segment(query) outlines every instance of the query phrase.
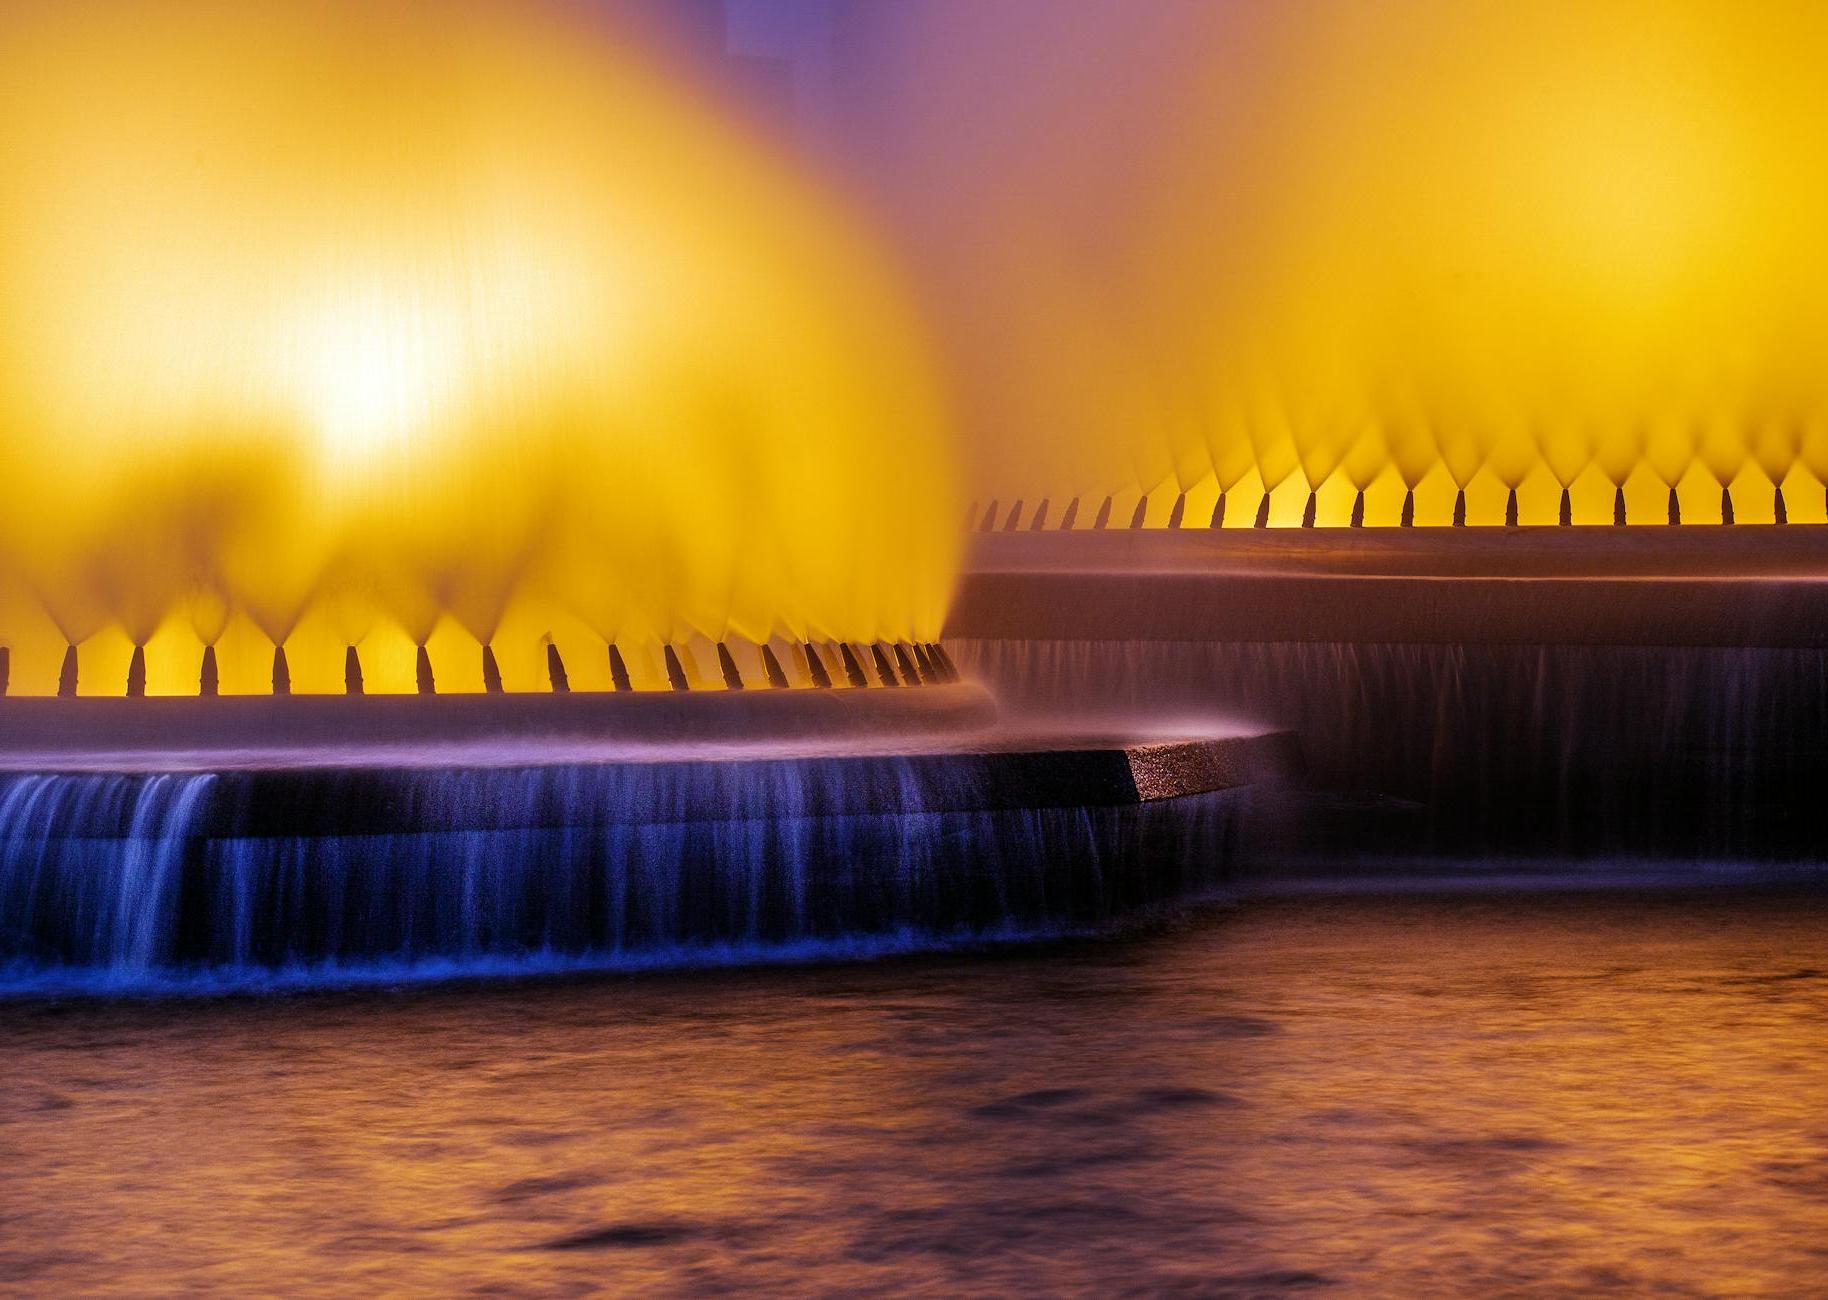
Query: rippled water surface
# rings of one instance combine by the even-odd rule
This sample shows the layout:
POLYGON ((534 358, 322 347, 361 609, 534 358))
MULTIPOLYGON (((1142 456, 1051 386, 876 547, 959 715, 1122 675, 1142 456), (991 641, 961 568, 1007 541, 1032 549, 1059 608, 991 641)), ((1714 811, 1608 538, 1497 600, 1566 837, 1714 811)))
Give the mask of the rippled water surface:
POLYGON ((1781 1295, 1828 1292, 1828 903, 1818 898, 1614 895, 1576 897, 1281 899, 1198 916, 1168 930, 1102 943, 867 965, 259 1000, 0 1004, 0 1284, 23 1294, 673 1294, 721 1291, 1256 1295, 1552 1294, 1568 1291, 1781 1295))

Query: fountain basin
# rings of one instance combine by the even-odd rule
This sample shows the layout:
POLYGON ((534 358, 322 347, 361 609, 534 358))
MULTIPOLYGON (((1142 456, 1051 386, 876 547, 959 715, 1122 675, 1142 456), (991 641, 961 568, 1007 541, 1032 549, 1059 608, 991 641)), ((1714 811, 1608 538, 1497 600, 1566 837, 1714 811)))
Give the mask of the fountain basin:
POLYGON ((1252 728, 1129 737, 948 725, 928 714, 904 732, 701 741, 473 735, 392 760, 385 745, 260 751, 63 750, 0 777, 0 993, 153 993, 846 956, 1088 931, 1225 883, 1249 786, 1279 780, 1295 761, 1286 735, 1252 728))
POLYGON ((947 633, 961 666, 993 687, 1007 712, 1099 707, 1140 715, 1205 707, 1298 733, 1315 795, 1289 826, 1286 855, 1334 865, 1368 856, 1497 864, 1509 859, 1820 864, 1828 814, 1819 794, 1828 770, 1828 528, 1792 525, 1711 527, 1076 532, 980 537, 947 633))

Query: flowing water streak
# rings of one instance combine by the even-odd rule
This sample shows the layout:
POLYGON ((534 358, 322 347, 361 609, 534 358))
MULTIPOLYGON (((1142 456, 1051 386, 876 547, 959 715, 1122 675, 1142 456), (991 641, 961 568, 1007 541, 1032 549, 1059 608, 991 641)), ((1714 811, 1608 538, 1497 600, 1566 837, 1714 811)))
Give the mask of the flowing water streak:
POLYGON ((884 758, 862 773, 852 762, 818 760, 325 773, 35 774, 5 778, 0 805, 0 992, 67 987, 116 991, 299 985, 489 973, 790 960, 1072 932, 1104 926, 1162 902, 1215 889, 1226 881, 1237 795, 1222 793, 1147 805, 1097 808, 983 808, 971 766, 884 758))
POLYGON ((1334 827, 1305 826, 1312 852, 1350 856, 1368 851, 1486 855, 1631 854, 1694 861, 1709 858, 1821 862, 1828 828, 1819 794, 1828 766, 1828 651, 1772 648, 1222 642, 957 641, 954 654, 1016 710, 1116 710, 1133 718, 1220 711, 1294 729, 1314 787, 1334 798, 1369 799, 1334 827))

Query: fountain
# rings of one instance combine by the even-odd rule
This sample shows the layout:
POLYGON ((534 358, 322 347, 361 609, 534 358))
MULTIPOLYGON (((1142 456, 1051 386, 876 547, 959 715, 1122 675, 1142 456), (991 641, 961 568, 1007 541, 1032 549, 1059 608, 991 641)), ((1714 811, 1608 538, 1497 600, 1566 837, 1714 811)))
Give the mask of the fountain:
POLYGON ((1796 183, 1824 158, 1820 21, 1796 8, 1486 6, 1431 0, 1273 7, 1159 0, 1145 26, 1125 6, 935 3, 881 18, 858 47, 921 53, 849 74, 872 88, 890 125, 856 150, 920 253, 972 429, 967 575, 945 630, 962 668, 995 686, 1006 709, 1222 710, 1297 731, 1318 795, 1286 827, 1288 857, 1325 870, 1368 855, 1431 857, 1474 872, 1525 859, 1820 863, 1824 656, 1823 525, 1828 523, 1828 259, 1814 233, 1828 217, 1828 193, 1796 183))
POLYGON ((1754 46, 1725 68, 1707 22, 1646 53, 1619 16, 1518 11, 1488 22, 1428 0, 1398 24, 1323 5, 1325 21, 1164 0, 1160 25, 1114 42, 1118 8, 1064 19, 1047 51, 985 34, 1022 8, 937 4, 871 15, 952 50, 896 95, 893 139, 920 191, 876 194, 924 274, 938 338, 917 324, 900 271, 818 176, 613 18, 559 3, 460 0, 434 23, 414 4, 130 0, 103 13, 37 6, 4 15, 0 74, 0 172, 26 200, 0 217, 0 902, 0 956, 23 986, 150 987, 644 964, 905 946, 1092 927, 1225 882, 1239 865, 1378 855, 1811 857, 1825 609, 1815 530, 1828 521, 1819 202, 1788 180, 1811 171, 1820 84, 1777 14, 1735 32, 1754 46), (1073 58, 1123 48, 1093 75, 1011 97, 1005 57, 1073 58), (986 141, 1010 132, 1034 148, 964 150, 948 127, 976 93, 986 141), (1650 55, 1684 100, 1608 92, 1650 55), (1325 73, 1309 98, 1263 80, 1289 54, 1325 73), (1135 156, 1135 139, 1186 140, 1195 122, 1209 148, 1135 156), (947 446, 952 405, 975 433, 968 458, 947 446), (1033 110, 1088 129, 1035 130, 1033 110))
POLYGON ((889 263, 820 186, 612 19, 558 3, 283 0, 255 11, 223 0, 135 0, 107 8, 13 7, 0 16, 0 170, 15 201, 0 216, 0 784, 0 968, 9 987, 123 992, 664 964, 868 951, 1094 927, 1223 878, 1237 788, 1283 770, 1287 752, 1266 728, 1123 731, 998 722, 990 694, 961 677, 939 634, 961 547, 937 384, 889 263))
POLYGON ((935 2, 877 16, 855 48, 919 52, 848 70, 886 127, 862 136, 855 155, 919 253, 971 429, 973 525, 986 531, 1564 526, 1820 523, 1828 519, 1828 394, 1817 359, 1828 333, 1828 262, 1817 240, 1828 198, 1796 180, 1819 169, 1827 98, 1812 65, 1821 35, 1813 14, 1783 7, 1729 13, 1709 5, 1485 8, 1440 0, 1401 0, 1374 13, 1340 0, 1275 10, 1198 0, 1151 0, 1147 25, 1119 5, 935 2))

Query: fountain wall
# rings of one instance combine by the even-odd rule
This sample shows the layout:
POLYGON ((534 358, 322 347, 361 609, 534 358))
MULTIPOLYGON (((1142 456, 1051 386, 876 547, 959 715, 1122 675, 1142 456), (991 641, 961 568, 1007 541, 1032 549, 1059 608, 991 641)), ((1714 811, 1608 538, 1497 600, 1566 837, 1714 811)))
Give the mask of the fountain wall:
POLYGON ((0 979, 10 991, 148 992, 249 988, 854 956, 1092 931, 1222 886, 1230 877, 1243 789, 1140 802, 1123 765, 1093 754, 1036 768, 1017 757, 944 756, 316 771, 17 774, 0 778, 0 979))
POLYGON ((1814 530, 1746 532, 1721 542, 1672 530, 1645 530, 1614 548, 1584 544, 1577 528, 1470 533, 1456 550, 1440 552, 1424 537, 1366 541, 1346 529, 1224 542, 1147 532, 1119 536, 1001 539, 980 549, 949 628, 956 656, 1015 712, 1106 711, 1134 719, 1220 714, 1291 729, 1298 737, 1314 797, 1290 827, 1290 852, 1317 861, 1373 856, 1447 856, 1489 867, 1516 857, 1820 862, 1828 823, 1818 792, 1828 772, 1828 595, 1816 572, 1814 530))

